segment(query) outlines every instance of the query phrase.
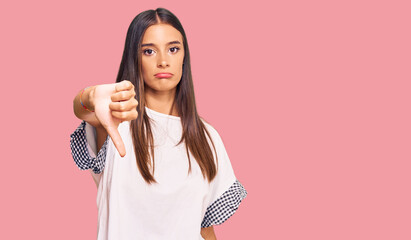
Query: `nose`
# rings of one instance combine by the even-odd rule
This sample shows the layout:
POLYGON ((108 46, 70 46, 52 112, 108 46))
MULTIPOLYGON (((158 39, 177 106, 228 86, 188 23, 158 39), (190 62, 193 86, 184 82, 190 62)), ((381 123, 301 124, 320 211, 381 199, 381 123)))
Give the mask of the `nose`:
POLYGON ((162 68, 170 66, 169 65, 169 64, 166 58, 165 54, 159 54, 158 57, 159 55, 158 60, 158 67, 162 68))

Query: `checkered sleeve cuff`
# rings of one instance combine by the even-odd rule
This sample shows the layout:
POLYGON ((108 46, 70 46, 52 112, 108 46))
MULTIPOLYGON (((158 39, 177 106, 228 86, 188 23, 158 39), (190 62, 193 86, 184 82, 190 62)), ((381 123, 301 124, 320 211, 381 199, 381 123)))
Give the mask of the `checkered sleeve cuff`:
POLYGON ((108 137, 99 151, 96 157, 91 157, 87 145, 88 145, 86 135, 85 128, 87 123, 83 120, 77 128, 70 136, 70 141, 71 153, 73 157, 75 163, 79 169, 83 170, 92 169, 94 173, 98 174, 103 171, 105 165, 107 144, 108 140, 108 137))
POLYGON ((240 182, 236 180, 227 191, 226 191, 215 201, 207 208, 204 218, 201 224, 201 228, 209 227, 212 225, 218 225, 224 222, 235 213, 239 206, 241 202, 247 195, 247 191, 240 182))

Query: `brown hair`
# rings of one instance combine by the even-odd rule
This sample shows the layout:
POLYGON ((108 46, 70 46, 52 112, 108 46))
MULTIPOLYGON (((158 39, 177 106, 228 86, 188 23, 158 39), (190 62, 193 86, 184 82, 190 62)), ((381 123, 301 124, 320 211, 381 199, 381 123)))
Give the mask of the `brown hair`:
POLYGON ((153 24, 164 23, 169 24, 179 31, 183 38, 184 54, 183 68, 181 80, 176 87, 176 92, 173 105, 176 104, 176 108, 180 117, 182 126, 182 136, 178 144, 185 143, 189 164, 188 175, 191 171, 190 152, 196 160, 203 174, 203 178, 207 178, 210 183, 213 180, 217 172, 216 166, 211 148, 205 135, 207 135, 213 146, 217 162, 218 160, 215 147, 210 135, 198 113, 196 107, 191 70, 189 50, 186 36, 183 28, 177 17, 165 8, 158 8, 155 10, 147 10, 137 15, 133 20, 128 28, 124 50, 116 82, 124 80, 129 80, 134 84, 136 92, 135 97, 139 104, 137 108, 138 115, 137 119, 131 121, 130 128, 133 141, 137 165, 142 176, 148 184, 157 183, 153 176, 155 167, 154 164, 154 150, 153 137, 149 118, 145 111, 144 84, 141 68, 141 42, 146 29, 153 24), (149 166, 151 162, 149 159, 151 153, 153 166, 151 166, 153 173, 150 173, 149 166))

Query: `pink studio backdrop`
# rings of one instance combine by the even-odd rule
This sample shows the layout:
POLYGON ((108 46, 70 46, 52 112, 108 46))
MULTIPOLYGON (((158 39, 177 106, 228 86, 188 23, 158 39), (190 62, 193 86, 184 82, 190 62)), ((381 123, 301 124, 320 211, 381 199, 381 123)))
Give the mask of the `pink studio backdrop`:
POLYGON ((313 239, 318 240, 341 239, 411 239, 410 148, 410 66, 411 62, 410 1, 123 1, 25 1, 1 3, 1 27, 2 131, 1 218, 0 239, 95 239, 97 227, 96 187, 89 173, 76 167, 70 153, 69 136, 81 122, 73 114, 72 101, 77 92, 86 86, 114 82, 122 54, 128 25, 139 12, 158 7, 168 8, 180 18, 188 37, 197 103, 200 114, 218 130, 225 144, 237 177, 249 192, 236 213, 223 224, 215 227, 218 239, 313 239))

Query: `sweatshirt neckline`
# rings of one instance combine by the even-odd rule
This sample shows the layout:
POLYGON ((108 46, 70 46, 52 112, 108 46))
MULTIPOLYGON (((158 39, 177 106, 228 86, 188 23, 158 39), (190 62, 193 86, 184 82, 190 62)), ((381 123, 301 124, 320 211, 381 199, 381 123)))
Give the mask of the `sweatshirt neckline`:
POLYGON ((157 116, 163 117, 164 118, 168 118, 177 120, 181 120, 180 117, 176 116, 174 116, 158 112, 151 109, 146 106, 145 107, 146 111, 157 116))

